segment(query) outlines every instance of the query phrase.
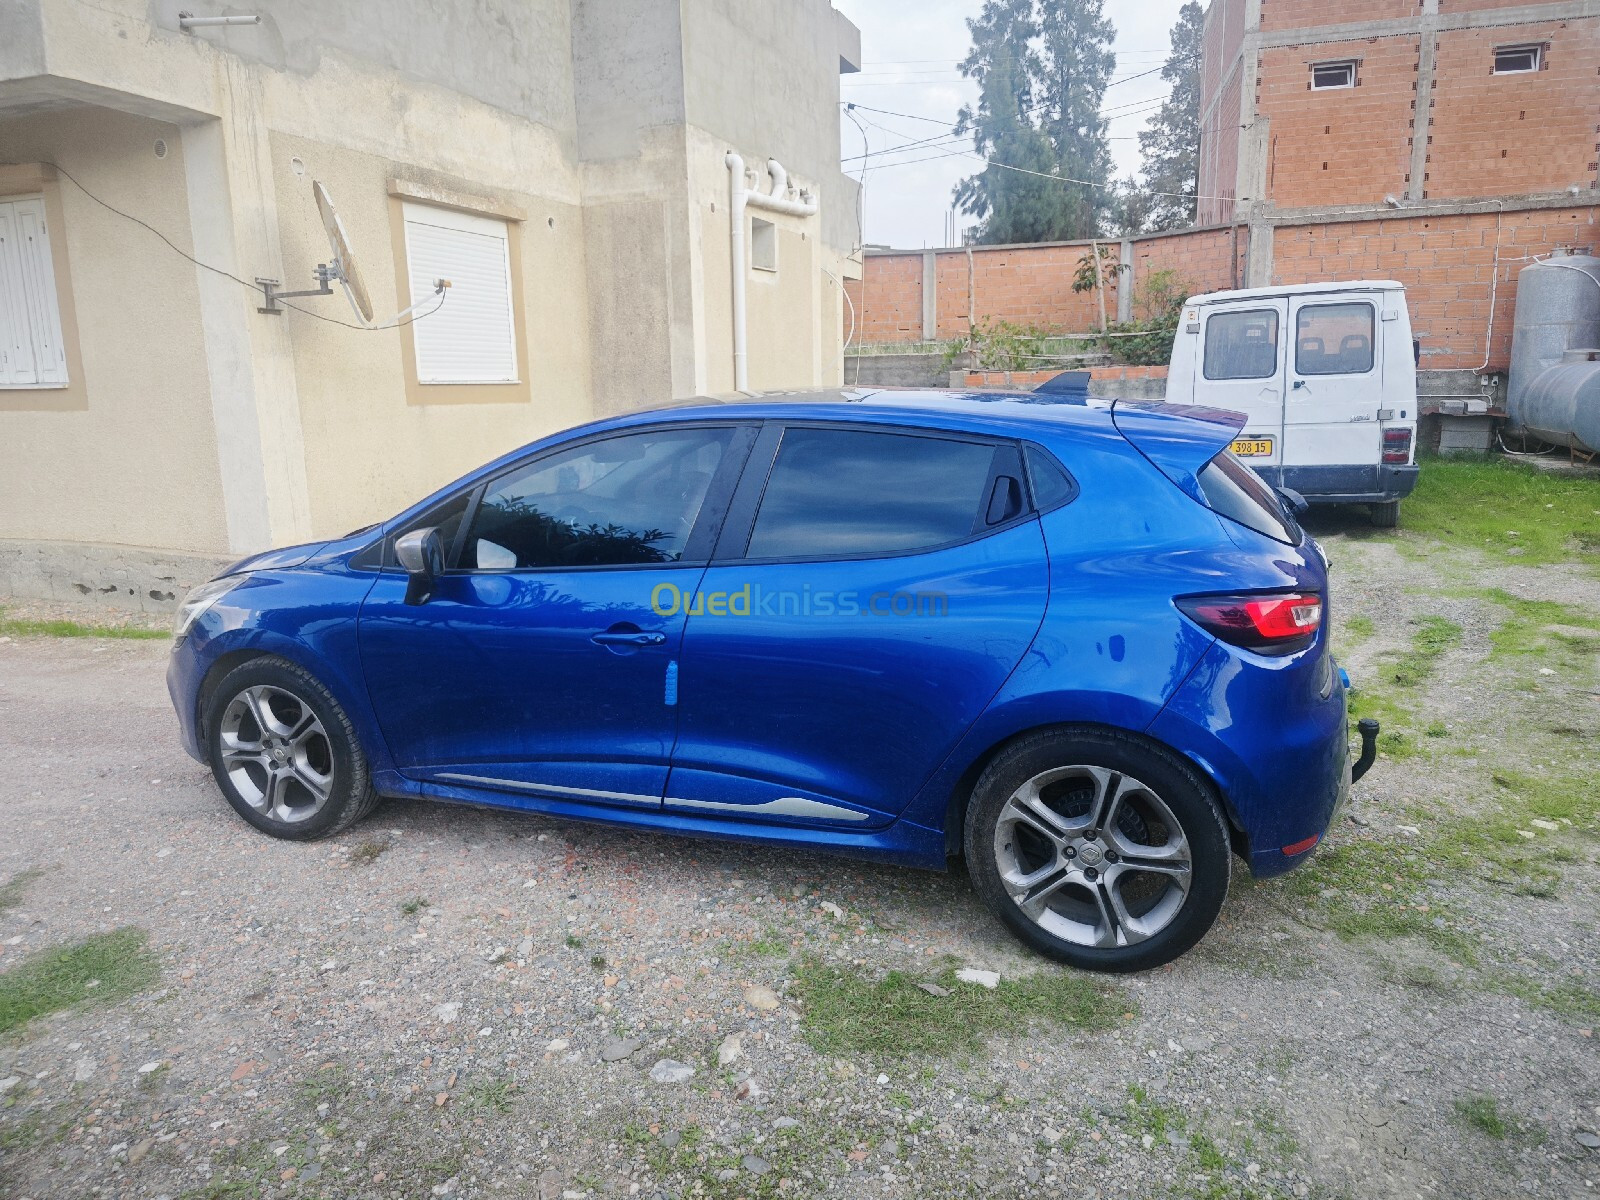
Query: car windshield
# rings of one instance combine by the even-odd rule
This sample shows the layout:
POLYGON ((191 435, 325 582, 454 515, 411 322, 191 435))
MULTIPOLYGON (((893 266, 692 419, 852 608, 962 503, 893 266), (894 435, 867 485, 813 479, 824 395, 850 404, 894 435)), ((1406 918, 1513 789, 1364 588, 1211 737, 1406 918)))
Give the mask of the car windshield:
POLYGON ((1220 515, 1285 544, 1297 545, 1303 537, 1298 523, 1273 491, 1262 479, 1231 452, 1223 451, 1199 472, 1198 481, 1209 506, 1220 515))

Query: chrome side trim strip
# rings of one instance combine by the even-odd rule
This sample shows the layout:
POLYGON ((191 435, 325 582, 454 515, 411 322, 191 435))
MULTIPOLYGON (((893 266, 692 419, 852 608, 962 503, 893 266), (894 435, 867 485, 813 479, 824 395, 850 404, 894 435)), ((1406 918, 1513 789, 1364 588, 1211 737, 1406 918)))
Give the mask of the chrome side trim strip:
POLYGON ((660 807, 661 801, 659 797, 602 790, 588 789, 462 774, 443 773, 433 778, 446 782, 458 782, 504 789, 542 793, 551 793, 583 799, 600 800, 654 807, 660 807))
POLYGON ((870 819, 869 815, 843 806, 799 797, 786 797, 759 804, 744 804, 675 798, 667 797, 665 804, 672 806, 733 812, 744 814, 794 817, 823 820, 865 821, 870 819))

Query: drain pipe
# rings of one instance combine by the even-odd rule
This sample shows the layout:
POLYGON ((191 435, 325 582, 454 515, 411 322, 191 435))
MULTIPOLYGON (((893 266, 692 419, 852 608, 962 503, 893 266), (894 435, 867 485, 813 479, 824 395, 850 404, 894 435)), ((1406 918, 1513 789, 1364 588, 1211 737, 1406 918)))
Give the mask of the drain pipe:
POLYGON ((729 151, 725 160, 730 172, 731 271, 734 369, 734 390, 748 392, 745 217, 748 206, 793 216, 813 216, 819 211, 818 199, 810 192, 802 189, 795 200, 790 198, 787 171, 776 159, 769 159, 767 165, 771 181, 771 193, 748 189, 744 159, 739 154, 729 151))

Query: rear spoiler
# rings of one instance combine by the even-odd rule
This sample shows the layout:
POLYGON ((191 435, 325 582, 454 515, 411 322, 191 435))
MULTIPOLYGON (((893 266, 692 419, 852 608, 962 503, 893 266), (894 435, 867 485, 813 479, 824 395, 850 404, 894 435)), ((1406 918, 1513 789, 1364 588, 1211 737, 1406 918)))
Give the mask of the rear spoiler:
POLYGON ((1194 405, 1163 402, 1117 401, 1111 409, 1113 423, 1119 433, 1145 457, 1195 500, 1206 503, 1196 477, 1202 468, 1220 453, 1229 448, 1247 421, 1246 414, 1194 405))

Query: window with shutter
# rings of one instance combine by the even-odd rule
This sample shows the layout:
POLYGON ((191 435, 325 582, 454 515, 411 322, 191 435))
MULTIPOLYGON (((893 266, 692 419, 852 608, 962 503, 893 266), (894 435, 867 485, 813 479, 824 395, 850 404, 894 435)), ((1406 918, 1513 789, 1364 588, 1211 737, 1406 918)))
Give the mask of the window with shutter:
POLYGON ((0 388, 60 388, 68 386, 66 358, 43 200, 40 196, 0 200, 0 388))
POLYGON ((422 315, 411 324, 419 384, 504 384, 518 381, 518 374, 508 228, 504 221, 413 203, 404 203, 403 214, 411 301, 422 315), (434 280, 447 278, 451 284, 442 305, 434 313, 434 280))

